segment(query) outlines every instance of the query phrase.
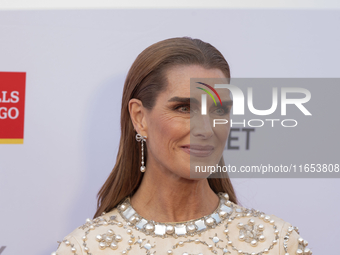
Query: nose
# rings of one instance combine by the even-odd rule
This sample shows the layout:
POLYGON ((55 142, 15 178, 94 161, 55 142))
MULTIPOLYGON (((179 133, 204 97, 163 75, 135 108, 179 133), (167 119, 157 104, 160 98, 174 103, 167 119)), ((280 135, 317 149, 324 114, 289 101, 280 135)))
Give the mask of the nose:
POLYGON ((211 119, 209 115, 204 115, 198 114, 190 121, 191 129, 191 135, 193 135, 195 137, 200 137, 204 139, 206 139, 210 138, 213 134, 212 123, 211 119))

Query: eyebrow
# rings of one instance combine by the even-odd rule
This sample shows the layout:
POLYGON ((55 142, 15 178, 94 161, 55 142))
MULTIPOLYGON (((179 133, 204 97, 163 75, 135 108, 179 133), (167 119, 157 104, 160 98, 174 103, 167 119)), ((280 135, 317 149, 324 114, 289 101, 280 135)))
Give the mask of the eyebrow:
POLYGON ((167 101, 170 102, 174 102, 189 103, 187 104, 191 103, 194 103, 199 104, 199 101, 197 99, 193 98, 176 97, 172 97, 172 98, 167 101))
POLYGON ((227 101, 222 101, 222 105, 232 106, 233 104, 233 100, 225 100, 227 101))
MULTIPOLYGON (((191 103, 194 103, 199 104, 199 101, 195 98, 189 98, 179 97, 175 96, 177 97, 173 97, 167 101, 170 102, 174 102, 189 103, 187 104, 191 103)), ((222 105, 232 106, 233 104, 233 100, 225 100, 227 101, 222 101, 222 105)), ((218 100, 217 102, 219 102, 218 100)))

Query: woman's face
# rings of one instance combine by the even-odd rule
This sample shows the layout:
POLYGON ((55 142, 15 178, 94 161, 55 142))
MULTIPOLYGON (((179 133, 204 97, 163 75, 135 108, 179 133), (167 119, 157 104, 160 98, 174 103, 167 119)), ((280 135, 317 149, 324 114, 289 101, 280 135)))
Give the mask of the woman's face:
MULTIPOLYGON (((154 108, 150 111, 146 111, 145 119, 147 124, 147 145, 148 155, 146 169, 153 168, 168 174, 174 176, 190 179, 190 169, 193 174, 197 166, 216 166, 221 158, 230 129, 229 120, 230 105, 221 107, 220 103, 216 96, 217 105, 216 107, 211 97, 207 94, 207 115, 201 115, 201 95, 206 93, 200 89, 190 89, 190 78, 226 78, 222 71, 218 69, 206 69, 197 65, 192 65, 188 66, 177 66, 170 69, 166 72, 168 84, 167 89, 158 96, 154 108), (214 119, 228 119, 227 124, 213 126, 214 119), (193 99, 198 100, 195 104, 193 99), (190 105, 190 97, 192 100, 190 105)), ((225 89, 216 89, 222 100, 231 100, 229 90, 225 89)), ((200 174, 198 178, 206 178, 209 174, 200 174)), ((198 86, 207 88, 196 83, 195 88, 198 86)), ((215 84, 207 84, 213 87, 215 84)))

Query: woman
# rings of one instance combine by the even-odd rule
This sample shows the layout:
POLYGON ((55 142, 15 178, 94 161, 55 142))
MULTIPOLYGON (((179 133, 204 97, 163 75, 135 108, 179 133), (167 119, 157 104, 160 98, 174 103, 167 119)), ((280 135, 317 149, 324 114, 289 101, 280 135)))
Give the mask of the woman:
MULTIPOLYGON (((116 163, 112 172, 98 194, 98 207, 93 219, 87 219, 85 224, 76 229, 61 241, 55 254, 61 255, 74 254, 205 254, 277 254, 312 254, 307 246, 308 242, 300 237, 297 229, 281 219, 272 215, 267 215, 257 210, 244 208, 238 205, 235 193, 229 178, 210 178, 200 175, 192 179, 193 165, 224 165, 222 154, 230 129, 230 125, 212 126, 212 115, 229 119, 230 105, 223 102, 231 102, 229 91, 216 88, 216 93, 226 100, 209 108, 209 115, 200 114, 200 101, 205 88, 212 88, 206 82, 190 82, 190 78, 205 79, 230 79, 229 65, 220 52, 211 45, 200 40, 185 37, 168 39, 152 45, 143 51, 137 58, 130 69, 125 82, 122 101, 121 118, 121 138, 116 163), (200 89, 192 90, 192 85, 200 89)), ((210 97, 207 106, 212 103, 210 97)))

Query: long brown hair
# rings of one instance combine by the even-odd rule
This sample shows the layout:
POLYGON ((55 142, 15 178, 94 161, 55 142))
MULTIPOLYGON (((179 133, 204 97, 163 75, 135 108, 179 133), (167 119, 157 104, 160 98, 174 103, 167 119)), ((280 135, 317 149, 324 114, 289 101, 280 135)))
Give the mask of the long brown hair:
MULTIPOLYGON (((187 37, 167 39, 156 43, 150 46, 140 53, 132 65, 126 78, 123 91, 121 113, 121 134, 119 148, 115 165, 108 178, 98 193, 97 210, 94 217, 98 217, 104 212, 109 212, 124 198, 135 193, 139 187, 143 176, 139 169, 141 160, 140 145, 135 139, 136 133, 130 117, 128 106, 130 99, 135 98, 141 100, 143 106, 149 110, 153 108, 157 97, 162 91, 166 90, 167 85, 165 72, 171 67, 179 65, 191 65, 196 64, 208 69, 216 68, 221 70, 227 78, 230 78, 230 71, 228 63, 220 52, 210 44, 197 39, 187 37)), ((237 203, 237 199, 233 187, 229 178, 208 178, 209 185, 215 193, 222 192, 227 192, 232 202, 237 203)), ((225 166, 223 156, 218 164, 221 166, 225 166)), ((147 148, 145 148, 144 162, 147 162, 147 148)))

